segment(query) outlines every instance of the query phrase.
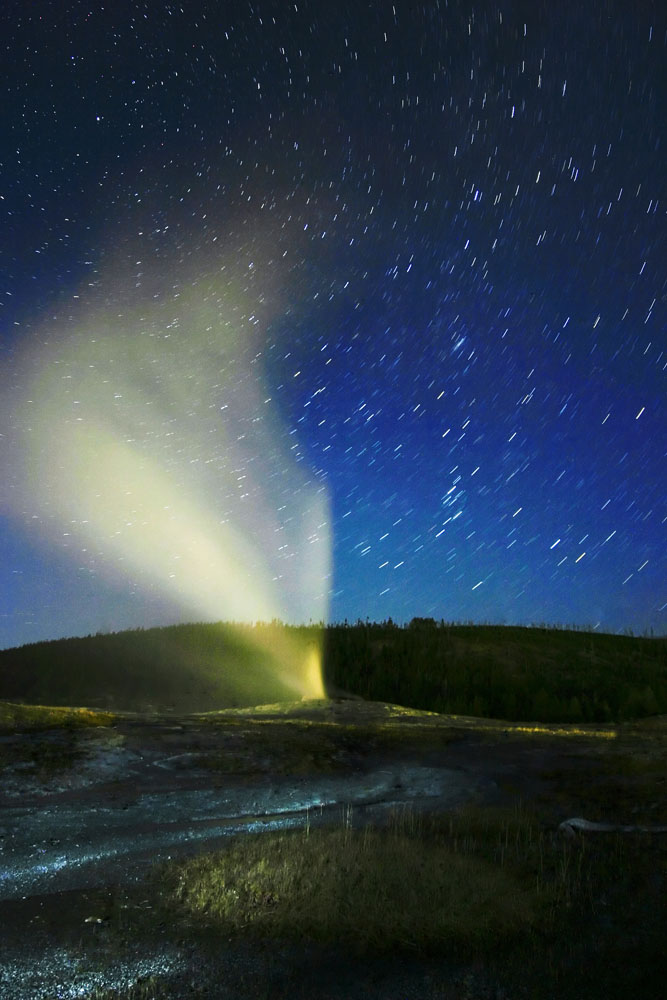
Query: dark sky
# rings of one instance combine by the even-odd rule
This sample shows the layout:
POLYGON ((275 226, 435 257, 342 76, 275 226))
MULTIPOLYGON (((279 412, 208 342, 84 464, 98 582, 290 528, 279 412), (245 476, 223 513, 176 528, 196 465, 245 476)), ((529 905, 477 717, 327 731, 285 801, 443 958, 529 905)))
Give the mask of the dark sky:
POLYGON ((232 616, 235 595, 255 587, 272 592, 270 605, 287 618, 409 619, 416 614, 479 622, 558 623, 667 632, 664 378, 667 365, 664 123, 667 14, 663 3, 390 2, 83 3, 6 0, 0 18, 2 47, 0 172, 0 646, 123 627, 232 616), (211 530, 212 572, 226 578, 217 599, 191 553, 206 550, 211 530), (162 524, 166 493, 181 508, 162 524), (128 514, 118 496, 141 495, 128 514))

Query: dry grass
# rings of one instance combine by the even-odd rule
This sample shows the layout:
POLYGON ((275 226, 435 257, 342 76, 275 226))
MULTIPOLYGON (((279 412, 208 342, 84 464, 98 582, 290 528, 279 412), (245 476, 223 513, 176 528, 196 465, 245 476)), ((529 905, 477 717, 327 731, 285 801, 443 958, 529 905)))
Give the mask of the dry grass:
MULTIPOLYGON (((267 833, 230 840, 226 850, 156 868, 148 910, 144 905, 109 913, 105 926, 126 942, 162 940, 166 929, 176 942, 190 941, 203 948, 201 968, 190 969, 191 993, 157 975, 120 992, 98 990, 86 995, 92 1000, 154 1000, 192 995, 218 998, 220 981, 213 972, 216 955, 234 953, 283 953, 283 943, 294 942, 293 957, 301 954, 307 941, 334 947, 310 953, 324 956, 323 975, 332 975, 325 956, 335 954, 363 978, 376 957, 407 956, 433 960, 432 992, 420 993, 425 998, 481 1000, 502 996, 538 1000, 625 1000, 629 996, 658 1000, 664 984, 665 901, 657 877, 665 883, 665 848, 651 838, 614 836, 567 841, 542 826, 535 814, 523 807, 505 809, 467 806, 455 813, 424 817, 405 810, 395 814, 387 829, 355 829, 345 821, 335 829, 308 829, 288 834, 267 833)), ((323 981, 321 992, 304 982, 298 958, 280 980, 250 978, 238 996, 279 999, 329 995, 323 981)))
POLYGON ((81 728, 112 725, 117 717, 112 713, 93 710, 86 708, 31 705, 16 704, 8 702, 0 702, 0 730, 41 729, 64 727, 81 728))
POLYGON ((344 946, 358 954, 407 950, 425 954, 453 948, 457 953, 490 949, 549 921, 555 898, 554 889, 536 879, 525 867, 525 847, 532 842, 537 860, 539 832, 532 819, 521 815, 495 817, 471 833, 469 814, 443 824, 400 812, 385 830, 368 827, 360 831, 345 823, 339 828, 309 828, 296 832, 265 833, 235 838, 224 850, 160 868, 159 879, 167 888, 167 905, 228 935, 252 933, 264 938, 310 940, 344 946))

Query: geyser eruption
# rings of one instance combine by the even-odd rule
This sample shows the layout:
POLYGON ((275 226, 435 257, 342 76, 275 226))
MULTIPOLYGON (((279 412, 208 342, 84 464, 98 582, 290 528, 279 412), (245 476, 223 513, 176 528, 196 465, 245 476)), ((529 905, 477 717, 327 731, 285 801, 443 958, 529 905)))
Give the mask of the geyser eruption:
MULTIPOLYGON (((326 490, 293 456, 295 435, 281 425, 264 370, 267 325, 280 300, 268 283, 270 267, 260 292, 261 266, 239 260, 234 267, 219 263, 213 277, 164 272, 146 280, 145 272, 117 273, 91 290, 85 289, 60 314, 45 320, 34 336, 35 347, 19 361, 20 398, 12 400, 11 420, 18 432, 22 474, 11 493, 14 513, 37 523, 51 543, 62 544, 64 535, 73 557, 99 574, 136 581, 137 590, 157 590, 179 605, 184 620, 320 622, 326 620, 330 549, 326 490)), ((319 648, 297 641, 294 630, 272 635, 269 650, 262 630, 243 630, 262 660, 295 696, 323 697, 319 648)))

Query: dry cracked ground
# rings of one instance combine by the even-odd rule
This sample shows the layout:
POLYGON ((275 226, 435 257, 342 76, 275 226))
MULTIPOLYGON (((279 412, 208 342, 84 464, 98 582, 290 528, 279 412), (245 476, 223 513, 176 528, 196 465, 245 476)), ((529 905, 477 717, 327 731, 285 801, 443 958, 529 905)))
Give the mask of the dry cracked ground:
MULTIPOLYGON (((667 823, 665 799, 665 726, 591 727, 535 727, 434 715, 377 703, 341 699, 183 717, 118 715, 105 727, 0 730, 0 996, 5 1000, 46 1000, 75 997, 280 997, 503 997, 527 995, 488 979, 474 962, 401 955, 356 959, 333 948, 231 939, 211 944, 167 920, 156 904, 155 863, 225 846, 233 834, 322 825, 381 826, 398 810, 453 815, 468 805, 500 807, 522 801, 536 806, 545 835, 558 839, 560 823, 571 817, 649 827, 667 823)), ((656 898, 664 895, 664 840, 650 838, 656 857, 656 898)))

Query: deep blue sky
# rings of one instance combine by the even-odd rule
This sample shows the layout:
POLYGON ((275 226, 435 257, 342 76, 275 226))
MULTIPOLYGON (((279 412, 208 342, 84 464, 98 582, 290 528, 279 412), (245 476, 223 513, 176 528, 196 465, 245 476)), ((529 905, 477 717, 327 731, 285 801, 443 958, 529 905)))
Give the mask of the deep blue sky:
MULTIPOLYGON (((667 205, 664 122, 667 16, 662 3, 380 2, 122 3, 10 2, 1 13, 3 126, 0 132, 0 388, 9 403, 0 410, 0 645, 191 618, 168 591, 107 570, 104 543, 94 559, 60 524, 49 528, 49 478, 33 479, 29 496, 19 470, 26 412, 19 406, 29 373, 73 334, 78 343, 99 337, 76 310, 117 317, 130 304, 121 344, 142 336, 138 315, 159 300, 150 335, 156 338, 175 298, 217 302, 206 351, 220 351, 234 387, 256 382, 271 398, 273 435, 299 471, 271 492, 282 458, 253 454, 251 435, 241 465, 274 470, 261 495, 278 511, 290 509, 289 482, 328 495, 332 546, 329 619, 410 619, 414 614, 480 622, 547 622, 667 632, 665 424, 667 205), (221 324, 230 308, 239 322, 232 347, 221 324)), ((226 462, 226 413, 215 404, 218 425, 202 420, 184 437, 215 469, 226 462)), ((204 397, 210 409, 219 384, 195 368, 191 380, 193 421, 204 397)), ((171 469, 176 459, 168 429, 142 443, 171 469)), ((207 472, 207 503, 224 518, 229 505, 207 472)), ((181 348, 174 365, 187 380, 187 324, 181 315, 181 348)), ((238 419, 252 426, 252 403, 238 419)), ((109 318, 105 343, 117 335, 109 318)))

